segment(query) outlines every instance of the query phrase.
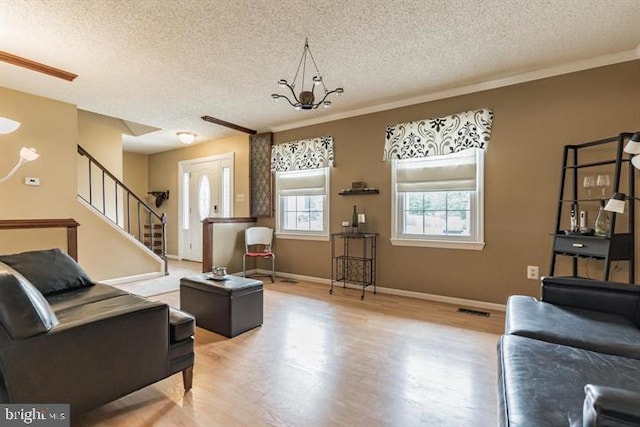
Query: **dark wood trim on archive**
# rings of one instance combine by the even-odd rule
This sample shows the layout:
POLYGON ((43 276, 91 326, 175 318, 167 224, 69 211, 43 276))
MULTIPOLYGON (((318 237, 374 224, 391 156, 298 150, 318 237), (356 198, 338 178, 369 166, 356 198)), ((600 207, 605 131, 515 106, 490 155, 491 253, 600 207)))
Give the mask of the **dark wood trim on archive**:
POLYGON ((253 135, 258 131, 251 129, 213 117, 206 115, 201 117, 202 120, 215 124, 226 127, 245 133, 253 135))
POLYGON ((65 80, 72 81, 79 76, 78 75, 67 71, 56 68, 34 61, 15 55, 9 53, 4 51, 0 51, 0 60, 7 63, 18 66, 65 80))
POLYGON ((213 271, 213 226, 217 223, 245 223, 256 222, 257 218, 245 217, 229 217, 225 218, 217 217, 208 217, 201 221, 203 225, 202 262, 202 272, 204 273, 213 271))
POLYGON ((15 229, 57 228, 67 228, 67 252, 76 262, 78 258, 77 235, 77 228, 80 224, 72 218, 66 219, 20 219, 0 220, 0 230, 15 229))

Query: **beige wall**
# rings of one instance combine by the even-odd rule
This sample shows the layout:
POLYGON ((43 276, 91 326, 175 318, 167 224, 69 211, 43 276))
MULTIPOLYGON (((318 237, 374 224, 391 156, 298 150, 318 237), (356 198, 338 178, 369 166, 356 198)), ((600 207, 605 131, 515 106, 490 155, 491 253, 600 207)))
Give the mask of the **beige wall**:
MULTIPOLYGON (((143 154, 124 152, 122 155, 123 179, 124 184, 139 197, 148 201, 146 192, 150 191, 149 186, 149 156, 143 154)), ((151 198, 149 201, 153 201, 151 198)))
MULTIPOLYGON (((212 254, 212 266, 226 266, 229 274, 238 273, 243 271, 243 264, 242 260, 245 252, 245 243, 244 235, 247 228, 255 226, 256 222, 250 222, 246 223, 213 223, 212 239, 213 243, 212 254)), ((247 258, 246 263, 247 270, 255 269, 255 258, 247 258)))
POLYGON ((160 210, 166 213, 168 218, 167 228, 168 232, 168 254, 178 255, 178 233, 179 191, 178 162, 233 152, 234 156, 234 188, 235 192, 234 211, 234 217, 245 217, 249 215, 249 176, 248 165, 249 139, 247 135, 242 134, 229 138, 197 144, 183 148, 155 154, 149 155, 149 188, 166 190, 170 190, 170 198, 165 202, 160 210))
MULTIPOLYGON (((622 131, 640 131, 640 108, 637 102, 640 95, 640 61, 625 63, 527 83, 276 133, 274 143, 326 135, 334 136, 335 166, 331 171, 330 225, 333 232, 339 231, 340 221, 349 219, 353 204, 367 215, 367 228, 379 233, 379 286, 503 304, 509 294, 539 295, 539 282, 526 279, 526 265, 539 265, 541 274, 548 274, 558 192, 563 146, 616 135, 622 131), (390 124, 445 115, 478 108, 491 108, 494 113, 492 138, 486 154, 485 190, 485 249, 480 251, 392 246, 389 241, 391 233, 391 211, 390 164, 382 161, 385 127, 390 124), (354 197, 337 196, 338 189, 348 187, 352 181, 365 181, 369 186, 380 188, 380 194, 354 197)), ((330 278, 330 243, 280 239, 275 242, 278 271, 325 278, 330 278)), ((592 261, 589 269, 592 277, 598 277, 597 261, 592 261)), ((626 264, 621 262, 618 280, 625 280, 626 264)), ((259 225, 273 226, 273 219, 261 219, 259 225)), ((566 261, 561 273, 568 273, 566 261)))
MULTIPOLYGON (((100 280, 127 276, 160 270, 159 262, 125 238, 109 224, 103 221, 76 200, 77 189, 76 146, 78 140, 79 122, 90 123, 93 115, 79 114, 76 106, 0 87, 0 115, 20 121, 22 125, 15 133, 0 136, 0 173, 6 172, 17 160, 20 146, 35 147, 42 157, 26 165, 10 180, 0 185, 0 219, 57 218, 74 218, 82 225, 78 230, 79 262, 95 280, 100 280), (28 176, 41 178, 41 185, 36 187, 24 185, 24 178, 28 176)), ((0 232, 0 252, 5 253, 58 246, 65 242, 64 232, 50 231, 41 234, 28 231, 22 232, 0 232)))
POLYGON ((130 133, 129 129, 120 118, 119 119, 83 110, 78 110, 78 144, 82 147, 121 181, 123 176, 122 135, 130 133))

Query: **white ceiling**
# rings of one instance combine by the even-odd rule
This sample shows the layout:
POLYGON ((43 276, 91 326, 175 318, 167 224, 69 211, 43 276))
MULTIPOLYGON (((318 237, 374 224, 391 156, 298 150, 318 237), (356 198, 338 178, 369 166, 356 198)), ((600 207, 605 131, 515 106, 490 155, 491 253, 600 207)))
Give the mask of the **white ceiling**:
POLYGON ((279 0, 131 0, 0 0, 0 49, 80 75, 72 83, 0 62, 0 85, 78 105, 79 108, 162 129, 140 137, 125 137, 125 149, 148 154, 181 146, 174 133, 185 130, 197 132, 199 142, 235 135, 235 131, 201 121, 204 114, 260 131, 283 129, 355 114, 380 105, 424 97, 463 86, 495 80, 526 72, 602 57, 634 59, 640 50, 640 0, 279 0), (343 85, 346 94, 334 99, 332 110, 296 111, 285 102, 273 104, 269 94, 279 91, 275 81, 282 78, 292 79, 306 36, 329 90, 343 85))

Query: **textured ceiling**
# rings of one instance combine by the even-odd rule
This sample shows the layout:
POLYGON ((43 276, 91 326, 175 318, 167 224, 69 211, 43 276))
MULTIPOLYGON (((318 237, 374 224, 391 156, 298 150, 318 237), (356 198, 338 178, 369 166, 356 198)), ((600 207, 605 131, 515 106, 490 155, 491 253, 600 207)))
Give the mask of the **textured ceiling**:
POLYGON ((0 0, 0 49, 80 75, 71 83, 3 63, 0 64, 0 85, 76 104, 79 108, 162 129, 144 136, 124 138, 128 150, 151 153, 180 146, 174 133, 183 130, 198 132, 198 142, 234 135, 234 131, 199 120, 205 114, 260 131, 283 128, 344 115, 360 109, 526 72, 638 49, 640 41, 640 0, 389 0, 381 1, 279 0, 192 1, 158 0, 0 0), (333 100, 332 110, 296 111, 284 102, 273 104, 269 95, 280 90, 275 83, 280 78, 292 79, 306 36, 310 40, 311 49, 329 89, 343 85, 346 94, 333 100))

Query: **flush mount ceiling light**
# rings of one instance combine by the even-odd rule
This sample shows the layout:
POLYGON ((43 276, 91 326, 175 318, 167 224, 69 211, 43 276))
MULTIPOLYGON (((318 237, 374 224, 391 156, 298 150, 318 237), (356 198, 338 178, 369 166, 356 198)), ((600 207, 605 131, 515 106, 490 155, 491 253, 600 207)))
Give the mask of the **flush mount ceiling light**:
POLYGON ((293 80, 290 84, 285 78, 278 81, 278 85, 282 88, 289 88, 294 101, 291 100, 287 95, 275 94, 271 95, 273 101, 277 101, 281 98, 285 99, 297 110, 308 110, 315 109, 322 105, 326 108, 330 108, 332 102, 326 99, 328 96, 334 93, 342 95, 345 90, 341 87, 329 91, 326 87, 309 47, 308 40, 306 38, 303 52, 293 80), (307 59, 308 56, 315 69, 315 74, 311 79, 311 85, 309 89, 305 91, 305 83, 307 59), (324 90, 324 95, 320 101, 316 103, 314 91, 315 87, 321 85, 324 90), (296 83, 302 67, 302 74, 300 82, 300 91, 298 95, 296 93, 296 83))
POLYGON ((190 144, 194 142, 197 136, 195 133, 191 132, 177 132, 177 135, 180 141, 184 144, 190 144))
POLYGON ((20 122, 7 118, 3 117, 0 116, 0 134, 6 134, 11 133, 18 129, 20 126, 20 122))

